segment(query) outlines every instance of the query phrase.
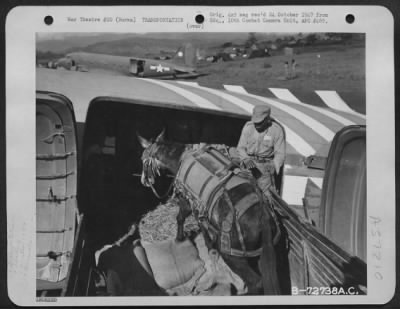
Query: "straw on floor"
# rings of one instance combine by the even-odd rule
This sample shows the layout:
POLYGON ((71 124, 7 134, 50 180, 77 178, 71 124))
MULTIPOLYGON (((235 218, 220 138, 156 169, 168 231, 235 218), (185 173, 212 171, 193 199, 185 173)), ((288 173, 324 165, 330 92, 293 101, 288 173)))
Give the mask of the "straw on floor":
MULTIPOLYGON (((140 222, 139 227, 139 231, 142 241, 154 242, 175 239, 177 232, 177 226, 176 217, 180 207, 172 202, 168 202, 165 204, 161 204, 152 211, 143 216, 140 222)), ((193 215, 191 215, 185 219, 184 232, 199 232, 199 227, 193 215)))

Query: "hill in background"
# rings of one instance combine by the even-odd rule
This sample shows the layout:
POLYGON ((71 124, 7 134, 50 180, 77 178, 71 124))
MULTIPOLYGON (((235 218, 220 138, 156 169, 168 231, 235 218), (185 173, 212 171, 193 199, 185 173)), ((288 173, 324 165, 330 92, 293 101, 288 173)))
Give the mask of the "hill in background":
MULTIPOLYGON (((226 42, 230 42, 234 44, 243 44, 248 37, 248 33, 166 33, 149 33, 143 34, 133 33, 101 33, 97 34, 91 33, 85 33, 81 34, 71 33, 45 34, 37 34, 37 42, 36 49, 41 52, 50 52, 59 54, 80 51, 119 55, 128 56, 134 55, 141 57, 158 54, 162 51, 171 53, 176 51, 182 45, 189 42, 201 49, 214 49, 219 48, 226 42)), ((257 38, 260 40, 275 39, 279 34, 271 34, 257 33, 257 38)))

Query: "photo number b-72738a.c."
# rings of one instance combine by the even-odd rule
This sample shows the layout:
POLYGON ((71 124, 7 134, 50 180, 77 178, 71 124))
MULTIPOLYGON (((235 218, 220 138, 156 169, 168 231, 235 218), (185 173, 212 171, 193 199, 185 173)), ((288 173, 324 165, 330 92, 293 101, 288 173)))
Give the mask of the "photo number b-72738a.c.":
POLYGON ((6 75, 8 292, 10 300, 19 306, 162 305, 373 304, 387 303, 394 295, 395 277, 394 40, 394 18, 384 6, 297 6, 208 7, 204 6, 16 7, 8 13, 6 25, 6 75))

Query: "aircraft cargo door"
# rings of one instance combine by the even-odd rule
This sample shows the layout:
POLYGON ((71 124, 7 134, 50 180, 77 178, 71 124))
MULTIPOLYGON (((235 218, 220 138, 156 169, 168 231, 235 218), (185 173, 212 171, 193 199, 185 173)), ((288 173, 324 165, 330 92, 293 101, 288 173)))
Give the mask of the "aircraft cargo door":
POLYGON ((36 124, 36 267, 37 289, 38 295, 58 296, 62 294, 66 287, 68 275, 72 261, 76 233, 80 220, 77 205, 77 168, 76 130, 72 107, 69 101, 63 97, 51 94, 37 93, 36 124))
POLYGON ((322 201, 320 217, 321 229, 324 234, 351 254, 357 256, 364 261, 366 261, 367 249, 367 236, 366 224, 367 220, 366 189, 366 130, 365 126, 348 126, 339 131, 332 143, 327 164, 326 175, 321 199, 322 201))
POLYGON ((137 76, 143 76, 145 61, 143 60, 134 59, 130 59, 130 63, 129 72, 130 73, 137 76))

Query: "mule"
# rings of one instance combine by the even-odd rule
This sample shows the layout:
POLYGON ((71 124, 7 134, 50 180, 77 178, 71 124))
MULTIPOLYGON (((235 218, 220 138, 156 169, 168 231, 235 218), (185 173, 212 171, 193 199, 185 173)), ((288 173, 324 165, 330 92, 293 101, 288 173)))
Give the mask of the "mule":
MULTIPOLYGON (((246 207, 239 217, 233 218, 233 225, 237 229, 230 235, 229 245, 241 254, 223 252, 210 231, 210 225, 216 226, 220 237, 226 223, 226 217, 232 208, 232 203, 227 203, 224 199, 220 198, 217 206, 213 207, 212 213, 207 221, 213 224, 204 224, 205 220, 200 220, 199 211, 184 194, 175 189, 174 198, 179 206, 179 212, 177 216, 178 231, 176 239, 181 242, 184 238, 183 225, 186 217, 193 212, 205 237, 207 247, 217 249, 228 266, 243 279, 247 286, 249 294, 257 295, 261 294, 268 295, 276 295, 281 294, 278 271, 277 255, 275 251, 274 242, 278 227, 269 200, 262 195, 251 207, 246 207)), ((150 187, 154 190, 155 178, 163 173, 168 173, 172 176, 176 176, 181 166, 189 152, 193 152, 193 145, 177 143, 164 140, 164 130, 154 141, 150 141, 138 135, 138 139, 144 150, 142 156, 143 170, 141 176, 141 181, 144 186, 150 187)), ((261 193, 254 181, 247 177, 247 182, 235 191, 231 192, 230 200, 234 200, 236 195, 242 194, 238 190, 261 193)))

